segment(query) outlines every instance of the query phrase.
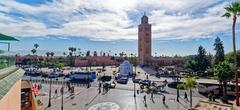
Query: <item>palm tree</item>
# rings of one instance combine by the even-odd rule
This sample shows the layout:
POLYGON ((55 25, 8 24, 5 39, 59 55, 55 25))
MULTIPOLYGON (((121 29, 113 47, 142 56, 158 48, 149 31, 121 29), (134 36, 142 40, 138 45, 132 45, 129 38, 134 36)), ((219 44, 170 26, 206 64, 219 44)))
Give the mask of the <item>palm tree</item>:
POLYGON ((51 57, 53 57, 55 53, 54 52, 50 52, 51 57))
POLYGON ((46 52, 46 56, 49 57, 50 56, 50 52, 46 52))
POLYGON ((232 17, 233 21, 232 28, 232 40, 233 44, 234 60, 234 69, 233 67, 234 71, 236 84, 236 105, 239 106, 239 95, 238 80, 237 65, 237 58, 236 43, 235 34, 236 24, 237 18, 240 14, 240 3, 238 2, 234 2, 230 5, 231 6, 225 7, 226 13, 222 16, 228 18, 232 17))
POLYGON ((69 54, 70 61, 69 65, 72 66, 73 66, 73 57, 74 47, 69 47, 68 50, 70 51, 69 54))
POLYGON ((74 48, 73 47, 73 52, 76 57, 76 50, 78 49, 74 48))
POLYGON ((31 51, 33 54, 33 56, 36 52, 36 49, 32 49, 31 51))
POLYGON ((178 89, 182 87, 184 87, 184 88, 189 90, 190 96, 190 108, 192 108, 192 90, 195 86, 196 82, 196 79, 193 77, 187 77, 185 78, 184 79, 184 83, 182 84, 177 85, 177 87, 178 89))
POLYGON ((232 73, 231 68, 228 62, 224 61, 225 62, 221 62, 217 65, 215 65, 214 70, 214 75, 216 78, 220 83, 221 84, 223 84, 224 92, 223 91, 225 98, 227 95, 227 82, 233 78, 233 74, 232 73))
POLYGON ((35 46, 34 47, 37 49, 39 46, 37 43, 33 45, 35 46))
POLYGON ((66 54, 67 53, 63 52, 63 56, 66 56, 66 54))

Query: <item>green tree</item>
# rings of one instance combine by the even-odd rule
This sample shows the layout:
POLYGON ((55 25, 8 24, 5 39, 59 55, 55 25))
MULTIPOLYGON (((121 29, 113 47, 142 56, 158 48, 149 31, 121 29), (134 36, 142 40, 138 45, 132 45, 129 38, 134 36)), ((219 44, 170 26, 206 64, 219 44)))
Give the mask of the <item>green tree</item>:
MULTIPOLYGON (((233 64, 234 62, 234 53, 232 52, 230 52, 226 54, 225 57, 225 58, 228 62, 233 64)), ((240 50, 237 51, 237 56, 238 66, 240 66, 240 50)))
POLYGON ((94 55, 92 56, 97 56, 97 51, 94 51, 94 55))
POLYGON ((196 80, 194 77, 186 77, 185 79, 184 77, 184 81, 183 84, 178 84, 177 87, 178 88, 184 87, 185 89, 189 90, 190 98, 190 108, 192 108, 192 89, 195 88, 196 80))
POLYGON ((224 55, 224 50, 223 43, 219 37, 218 36, 215 40, 214 47, 214 49, 216 52, 214 60, 214 64, 217 64, 225 60, 224 55))
POLYGON ((90 52, 89 49, 86 53, 86 56, 90 56, 90 52))
POLYGON ((53 57, 55 53, 54 52, 50 52, 51 57, 53 57))
POLYGON ((70 66, 74 66, 73 54, 76 48, 74 50, 74 47, 70 47, 68 48, 69 52, 69 64, 70 66))
POLYGON ((234 71, 236 83, 236 105, 238 106, 240 105, 239 102, 239 93, 238 95, 239 91, 238 84, 238 79, 237 64, 238 64, 237 61, 237 55, 236 42, 235 33, 236 27, 236 23, 237 19, 240 14, 240 3, 238 2, 233 2, 230 6, 226 7, 225 6, 226 13, 222 16, 228 18, 232 17, 233 21, 232 28, 232 40, 233 44, 231 45, 233 45, 234 59, 234 71))
POLYGON ((46 56, 49 57, 50 56, 50 52, 46 52, 46 56))
POLYGON ((57 65, 56 66, 61 69, 63 66, 64 68, 64 63, 57 63, 57 65))
POLYGON ((36 49, 32 49, 31 51, 33 54, 33 56, 36 52, 36 49))
POLYGON ((205 71, 210 65, 210 63, 207 58, 206 53, 206 52, 205 48, 204 48, 200 45, 198 49, 198 53, 196 57, 195 56, 196 64, 196 68, 198 72, 200 71, 201 72, 205 71))
POLYGON ((36 50, 39 46, 36 42, 34 45, 34 46, 36 50))
POLYGON ((186 61, 188 62, 185 64, 185 68, 189 71, 193 72, 197 71, 196 62, 194 59, 190 59, 186 61))
MULTIPOLYGON (((223 92, 225 97, 227 96, 227 82, 231 80, 233 78, 233 74, 231 70, 231 68, 228 62, 226 61, 222 62, 220 62, 220 63, 214 66, 214 75, 215 77, 219 82, 221 86, 221 90, 222 89, 225 91, 223 92)), ((223 90, 219 91, 221 92, 223 90)))

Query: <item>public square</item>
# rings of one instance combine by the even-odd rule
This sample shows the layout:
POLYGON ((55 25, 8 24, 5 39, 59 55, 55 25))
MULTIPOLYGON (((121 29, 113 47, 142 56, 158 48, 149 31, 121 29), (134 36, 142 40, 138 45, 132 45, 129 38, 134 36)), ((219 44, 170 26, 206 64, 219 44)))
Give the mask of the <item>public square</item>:
MULTIPOLYGON (((130 77, 128 83, 129 84, 117 84, 115 88, 111 89, 105 93, 98 93, 98 82, 96 81, 92 82, 90 89, 85 86, 81 87, 79 86, 75 86, 75 93, 72 97, 65 87, 63 103, 64 101, 63 107, 67 110, 101 110, 160 110, 158 109, 165 110, 185 110, 189 108, 189 100, 184 99, 184 93, 188 90, 180 90, 180 95, 179 102, 176 101, 176 89, 169 88, 168 86, 165 87, 166 91, 161 93, 155 94, 153 100, 151 99, 151 95, 144 92, 137 94, 136 92, 136 96, 134 99, 134 85, 130 77), (166 98, 166 105, 164 105, 162 100, 163 94, 166 98), (146 94, 146 107, 143 98, 146 94)), ((61 95, 59 91, 62 85, 52 85, 52 95, 51 104, 52 106, 48 108, 48 103, 49 99, 48 96, 49 88, 49 84, 43 84, 43 90, 46 94, 45 96, 37 96, 43 103, 43 107, 47 110, 59 110, 61 107, 61 95), (55 94, 55 90, 58 89, 58 94, 56 98, 55 94)), ((194 89, 193 98, 193 105, 197 104, 199 100, 206 100, 206 97, 201 95, 194 89)), ((174 80, 171 78, 158 78, 154 76, 149 75, 149 79, 156 82, 161 81, 168 80, 166 81, 171 82, 174 80)), ((137 66, 137 71, 141 73, 136 76, 135 78, 146 79, 145 71, 137 66)), ((110 67, 106 67, 106 71, 100 74, 110 75, 117 69, 110 67)), ((139 84, 136 84, 136 90, 139 90, 139 84)), ((155 72, 148 68, 148 72, 155 72)), ((93 70, 95 69, 97 68, 93 68, 93 70)), ((146 74, 152 74, 148 73, 146 74)), ((34 80, 34 78, 31 79, 34 80)))

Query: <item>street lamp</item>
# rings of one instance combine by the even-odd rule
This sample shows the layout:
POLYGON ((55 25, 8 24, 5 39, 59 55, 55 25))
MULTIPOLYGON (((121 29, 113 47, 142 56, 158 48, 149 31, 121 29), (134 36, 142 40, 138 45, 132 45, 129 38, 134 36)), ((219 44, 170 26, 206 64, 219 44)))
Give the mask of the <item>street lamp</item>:
POLYGON ((51 107, 51 90, 52 82, 52 78, 50 78, 50 85, 49 96, 49 100, 48 107, 51 107))
POLYGON ((135 78, 136 74, 133 74, 134 80, 133 84, 134 82, 134 99, 136 96, 136 92, 135 87, 136 89, 135 84, 135 78))
POLYGON ((64 87, 65 77, 63 78, 64 80, 62 84, 62 87, 60 91, 62 96, 61 97, 61 110, 63 110, 63 99, 64 87))
POLYGON ((133 62, 135 67, 135 71, 133 75, 134 81, 134 97, 136 97, 136 83, 135 85, 136 81, 135 83, 136 71, 137 62, 136 59, 136 55, 134 55, 134 62, 133 62))

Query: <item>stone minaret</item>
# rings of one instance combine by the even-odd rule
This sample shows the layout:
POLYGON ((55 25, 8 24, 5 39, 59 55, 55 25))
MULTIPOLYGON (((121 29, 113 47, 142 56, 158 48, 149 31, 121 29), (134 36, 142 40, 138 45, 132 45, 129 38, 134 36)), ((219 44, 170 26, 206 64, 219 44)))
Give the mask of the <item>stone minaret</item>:
POLYGON ((138 51, 139 63, 142 64, 150 64, 152 60, 151 49, 151 24, 148 23, 148 17, 144 14, 141 19, 141 23, 138 27, 138 51))

